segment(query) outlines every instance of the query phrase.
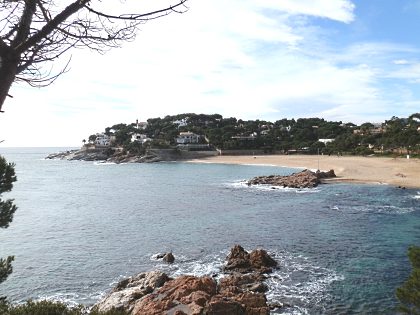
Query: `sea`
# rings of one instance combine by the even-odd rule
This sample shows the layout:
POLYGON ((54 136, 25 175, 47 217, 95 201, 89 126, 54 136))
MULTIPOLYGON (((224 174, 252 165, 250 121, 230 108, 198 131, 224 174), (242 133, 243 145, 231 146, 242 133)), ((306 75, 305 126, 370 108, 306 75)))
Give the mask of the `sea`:
POLYGON ((64 149, 58 148, 0 148, 0 154, 16 164, 17 181, 11 193, 4 194, 1 198, 13 198, 19 207, 9 228, 0 230, 0 257, 14 255, 13 273, 0 287, 0 296, 7 295, 12 302, 42 299, 58 300, 66 303, 91 305, 100 299, 121 279, 142 272, 159 269, 173 276, 185 274, 214 276, 220 274, 226 256, 233 245, 239 244, 248 250, 264 248, 277 260, 279 267, 266 282, 269 288, 268 301, 284 303, 290 306, 271 312, 275 314, 397 314, 395 291, 411 273, 407 252, 409 245, 420 245, 420 189, 400 189, 386 185, 333 183, 321 185, 314 189, 274 189, 270 187, 248 187, 244 182, 254 176, 274 174, 286 175, 298 170, 285 167, 174 162, 143 164, 118 164, 44 159, 48 154, 64 149), (172 251, 176 259, 172 266, 155 259, 156 254, 172 251))

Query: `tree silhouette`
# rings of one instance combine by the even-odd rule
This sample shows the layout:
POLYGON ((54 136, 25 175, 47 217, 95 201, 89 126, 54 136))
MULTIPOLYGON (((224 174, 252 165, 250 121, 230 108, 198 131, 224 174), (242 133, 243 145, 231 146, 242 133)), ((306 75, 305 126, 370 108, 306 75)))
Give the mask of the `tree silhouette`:
POLYGON ((408 249, 408 255, 410 262, 412 266, 412 271, 409 277, 396 291, 397 298, 400 302, 399 310, 405 314, 409 314, 416 315, 420 314, 420 247, 413 246, 408 249))
MULTIPOLYGON (((0 155, 0 196, 5 192, 10 192, 13 187, 13 183, 17 180, 15 174, 14 168, 14 164, 9 163, 0 155)), ((6 200, 2 200, 0 197, 0 228, 7 228, 12 221, 13 220, 13 216, 17 208, 13 203, 13 200, 10 199, 6 200)), ((4 282, 7 278, 12 272, 12 261, 15 259, 12 255, 4 259, 0 257, 0 283, 4 282)), ((0 302, 5 299, 0 297, 0 302)))
MULTIPOLYGON (((107 4, 100 0, 75 0, 71 2, 54 0, 0 0, 0 112, 13 82, 22 81, 34 86, 43 86, 51 84, 58 76, 67 70, 67 65, 57 73, 53 74, 45 70, 45 65, 54 61, 72 48, 86 47, 90 49, 101 53, 111 48, 118 47, 124 42, 134 40, 138 26, 146 22, 169 14, 173 12, 181 13, 186 11, 185 2, 188 0, 174 0, 175 4, 166 7, 143 13, 116 14, 108 12, 106 8, 107 4), (67 2, 67 6, 62 5, 67 2)), ((111 12, 115 12, 129 4, 116 0, 111 12)), ((133 1, 135 9, 141 6, 138 2, 133 1)))

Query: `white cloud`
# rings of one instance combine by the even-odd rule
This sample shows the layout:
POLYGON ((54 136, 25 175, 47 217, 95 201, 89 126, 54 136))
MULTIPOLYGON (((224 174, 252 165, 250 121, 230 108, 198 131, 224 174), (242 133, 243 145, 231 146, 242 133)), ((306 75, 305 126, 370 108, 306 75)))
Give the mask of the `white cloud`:
POLYGON ((404 63, 405 66, 389 73, 387 74, 387 78, 400 79, 406 80, 412 83, 420 83, 420 63, 411 63, 413 64, 404 63))
MULTIPOLYGON (((127 123, 154 117, 185 112, 214 113, 246 119, 262 118, 272 120, 284 117, 321 116, 328 119, 359 120, 361 114, 376 116, 386 115, 382 106, 388 103, 376 81, 385 74, 380 65, 405 58, 393 55, 414 51, 409 47, 379 43, 364 43, 338 49, 329 45, 318 33, 319 29, 313 26, 308 16, 324 18, 346 23, 354 20, 354 6, 350 0, 286 0, 280 1, 258 0, 204 0, 190 3, 190 11, 181 15, 174 14, 145 24, 139 33, 137 40, 102 56, 86 50, 75 51, 70 70, 52 86, 41 90, 15 86, 11 92, 16 97, 5 104, 6 113, 0 116, 0 134, 8 141, 3 145, 80 145, 83 138, 121 121, 127 123)), ((413 99, 407 98, 405 105, 413 99)))
POLYGON ((402 59, 397 59, 399 60, 395 60, 392 62, 396 65, 406 65, 410 63, 408 60, 402 59))
POLYGON ((349 23, 353 21, 355 17, 354 14, 355 6, 353 2, 348 0, 284 0, 280 1, 272 0, 259 0, 258 3, 263 7, 284 11, 292 15, 306 15, 313 16, 335 20, 340 22, 349 23))

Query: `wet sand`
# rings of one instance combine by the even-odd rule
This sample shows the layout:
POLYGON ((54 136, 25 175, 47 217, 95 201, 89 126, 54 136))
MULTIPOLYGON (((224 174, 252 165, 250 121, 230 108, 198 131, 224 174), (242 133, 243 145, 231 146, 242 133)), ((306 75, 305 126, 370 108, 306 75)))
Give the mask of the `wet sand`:
POLYGON ((371 157, 348 156, 336 157, 338 156, 294 155, 265 155, 263 156, 217 156, 198 159, 190 161, 196 163, 210 163, 243 164, 268 165, 290 167, 326 170, 334 169, 337 176, 337 181, 341 181, 363 183, 372 183, 389 184, 395 186, 400 186, 410 188, 420 188, 420 159, 393 158, 371 157))

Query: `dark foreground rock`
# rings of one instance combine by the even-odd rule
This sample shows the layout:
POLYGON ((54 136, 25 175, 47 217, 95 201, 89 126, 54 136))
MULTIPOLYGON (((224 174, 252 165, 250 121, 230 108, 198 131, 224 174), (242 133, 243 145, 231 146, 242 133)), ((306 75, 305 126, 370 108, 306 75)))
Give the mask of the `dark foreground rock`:
POLYGON ((255 250, 249 253, 237 244, 231 250, 224 269, 228 273, 218 282, 213 278, 208 276, 200 277, 186 275, 171 279, 163 273, 156 271, 140 274, 134 277, 121 281, 106 297, 96 304, 94 308, 101 311, 107 311, 113 308, 127 311, 134 315, 158 315, 162 314, 185 315, 236 315, 269 315, 270 309, 265 294, 267 287, 264 283, 267 275, 263 274, 277 266, 277 262, 263 250, 255 250))
POLYGON ((333 169, 327 172, 313 172, 309 170, 305 170, 303 171, 286 176, 275 175, 255 177, 247 182, 247 186, 256 185, 265 185, 278 186, 286 188, 312 188, 316 187, 320 184, 322 179, 331 178, 337 177, 336 176, 333 169))

